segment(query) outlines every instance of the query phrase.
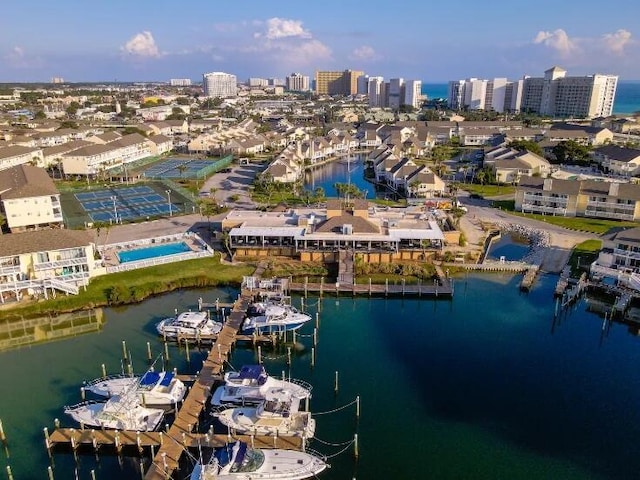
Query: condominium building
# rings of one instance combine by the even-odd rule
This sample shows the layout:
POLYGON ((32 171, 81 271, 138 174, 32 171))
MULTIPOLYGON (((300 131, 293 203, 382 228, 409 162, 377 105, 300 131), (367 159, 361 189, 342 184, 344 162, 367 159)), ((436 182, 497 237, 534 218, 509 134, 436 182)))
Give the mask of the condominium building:
POLYGON ((504 78, 495 78, 490 80, 474 78, 470 78, 465 80, 450 81, 448 88, 448 106, 453 109, 458 110, 468 109, 471 110, 492 110, 498 112, 510 111, 511 112, 518 112, 520 108, 520 100, 522 97, 522 81, 511 82, 504 78))
POLYGON ((421 104, 422 94, 422 82, 419 80, 408 80, 405 85, 404 104, 412 106, 414 108, 420 108, 421 104))
POLYGON ((385 107, 386 105, 385 99, 386 95, 384 78, 380 76, 375 77, 369 77, 368 82, 368 87, 369 107, 385 107))
POLYGON ((63 225, 63 219, 60 201, 60 195, 53 182, 44 169, 29 165, 19 165, 6 170, 0 171, 0 200, 1 210, 4 214, 9 228, 12 233, 46 227, 63 225))
POLYGON ((393 78, 389 80, 388 99, 388 104, 389 108, 395 110, 399 109, 404 100, 406 84, 403 78, 393 78))
POLYGON ((290 91, 294 91, 305 92, 310 90, 310 80, 309 76, 302 75, 301 73, 293 73, 286 77, 286 89, 290 91))
POLYGON ((216 97, 225 98, 237 96, 237 80, 235 75, 229 74, 222 72, 211 72, 203 75, 203 84, 205 97, 216 97))
POLYGON ((355 95, 358 91, 358 78, 364 75, 363 71, 346 70, 342 71, 315 71, 315 87, 317 95, 355 95))
POLYGON ((181 78, 177 79, 170 79, 170 86, 180 86, 182 87, 187 86, 191 86, 192 82, 191 79, 184 78, 181 78))
POLYGON ((583 118, 592 118, 600 116, 608 116, 612 114, 618 78, 614 75, 606 75, 598 74, 572 77, 566 76, 566 71, 558 67, 553 67, 544 72, 544 77, 528 77, 524 79, 522 103, 522 110, 547 116, 566 118, 570 117, 583 118))
POLYGON ((251 87, 265 87, 269 85, 269 80, 264 78, 249 77, 248 82, 248 86, 251 87))

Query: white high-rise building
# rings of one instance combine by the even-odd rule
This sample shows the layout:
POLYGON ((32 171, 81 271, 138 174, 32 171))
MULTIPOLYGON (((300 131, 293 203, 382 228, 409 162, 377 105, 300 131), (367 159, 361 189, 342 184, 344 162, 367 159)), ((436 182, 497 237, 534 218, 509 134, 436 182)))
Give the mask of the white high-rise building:
POLYGON ((303 75, 300 73, 293 73, 286 77, 286 89, 290 91, 294 91, 305 92, 310 90, 310 77, 303 75))
POLYGON ((421 107, 422 93, 422 84, 421 80, 407 80, 405 87, 405 91, 404 104, 409 105, 416 109, 421 107))
POLYGON ((191 79, 183 78, 179 78, 177 79, 170 79, 170 82, 169 82, 171 86, 191 86, 192 82, 191 79))
POLYGON ((388 99, 388 105, 391 109, 395 110, 399 109, 404 100, 405 86, 405 82, 403 78, 393 78, 389 80, 388 99))
POLYGON ((237 80, 235 75, 229 74, 222 72, 211 72, 203 75, 204 95, 208 97, 216 97, 225 98, 237 96, 237 80))
POLYGON ((252 77, 248 79, 248 86, 251 87, 265 87, 269 85, 269 81, 267 80, 268 79, 252 77))
POLYGON ((544 77, 526 77, 523 82, 522 109, 529 112, 560 118, 592 118, 600 116, 608 116, 612 114, 618 80, 618 76, 598 74, 572 77, 566 76, 566 71, 558 67, 554 67, 545 71, 544 77))
POLYGON ((471 110, 492 110, 498 112, 519 112, 522 99, 523 89, 523 85, 522 81, 516 82, 511 82, 504 78, 495 78, 491 80, 483 80, 475 78, 471 78, 466 80, 450 81, 448 91, 448 106, 453 109, 458 110, 468 109, 471 110))
POLYGON ((368 87, 369 107, 383 107, 385 99, 385 93, 384 78, 381 76, 376 76, 374 77, 369 77, 368 82, 368 87))

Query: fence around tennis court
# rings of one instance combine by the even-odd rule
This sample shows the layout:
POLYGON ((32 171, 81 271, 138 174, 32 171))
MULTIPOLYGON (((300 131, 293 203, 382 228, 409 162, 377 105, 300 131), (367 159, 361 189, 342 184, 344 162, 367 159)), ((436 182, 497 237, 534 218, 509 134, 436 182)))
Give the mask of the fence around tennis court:
POLYGON ((233 156, 228 155, 216 161, 210 161, 202 159, 179 158, 173 159, 167 159, 144 171, 143 174, 145 178, 152 179, 182 178, 193 179, 203 179, 228 167, 232 164, 233 156))

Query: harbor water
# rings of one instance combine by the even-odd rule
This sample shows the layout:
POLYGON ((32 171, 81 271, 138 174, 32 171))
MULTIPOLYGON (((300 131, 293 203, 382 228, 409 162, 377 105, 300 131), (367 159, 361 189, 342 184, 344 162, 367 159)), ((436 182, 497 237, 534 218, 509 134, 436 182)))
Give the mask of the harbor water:
MULTIPOLYGON (((640 434, 640 379, 635 368, 640 358, 640 340, 621 324, 603 325, 603 318, 587 311, 584 299, 554 320, 553 290, 557 276, 542 276, 528 295, 519 292, 520 275, 470 275, 457 278, 454 299, 325 297, 305 299, 305 307, 314 317, 319 308, 319 334, 312 367, 312 325, 304 326, 292 351, 292 367, 287 367, 287 348, 262 348, 263 360, 269 373, 307 380, 314 386, 310 408, 316 415, 316 437, 309 447, 330 457, 331 468, 320 475, 323 480, 395 478, 412 479, 499 479, 635 479, 640 468, 635 441, 640 434), (358 394, 361 400, 359 421, 351 403, 358 394), (358 434, 359 459, 355 461, 353 446, 348 444, 358 434)), ((103 362, 109 374, 120 371, 124 340, 136 372, 147 367, 147 345, 150 341, 154 357, 162 352, 162 343, 153 330, 155 323, 179 309, 197 308, 198 299, 228 301, 237 296, 235 289, 178 291, 131 306, 105 310, 100 331, 2 352, 0 415, 9 446, 0 455, 2 473, 10 464, 14 479, 46 479, 50 461, 43 443, 43 426, 52 430, 55 417, 65 426, 75 426, 62 412, 63 406, 79 402, 81 382, 99 376, 103 362)), ((72 454, 56 453, 52 459, 55 479, 90 479, 92 469, 97 479, 140 479, 140 458, 85 455, 75 460, 72 454)), ((187 362, 185 349, 171 346, 169 365, 182 373, 198 371, 206 352, 191 348, 187 362)), ((234 368, 258 360, 254 348, 238 346, 229 359, 234 368)), ((183 468, 175 478, 188 478, 188 468, 183 468)), ((143 460, 143 468, 149 468, 149 458, 143 460)), ((300 296, 292 300, 299 307, 300 296)))

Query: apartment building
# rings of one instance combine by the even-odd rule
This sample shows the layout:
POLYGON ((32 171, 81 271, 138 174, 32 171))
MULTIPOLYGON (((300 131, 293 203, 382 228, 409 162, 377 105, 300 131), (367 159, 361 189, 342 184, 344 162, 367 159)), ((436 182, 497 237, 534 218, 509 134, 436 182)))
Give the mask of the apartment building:
POLYGON ((358 94, 358 78, 364 75, 363 71, 346 70, 342 71, 315 71, 315 86, 317 95, 342 95, 346 96, 358 94))
POLYGON ((491 80, 474 78, 470 78, 465 80, 450 81, 448 85, 448 107, 455 110, 492 110, 498 112, 516 112, 520 111, 520 103, 522 96, 523 82, 510 82, 505 78, 495 78, 491 80))
POLYGON ((403 103, 417 109, 421 107, 422 93, 422 81, 418 80, 408 80, 405 85, 404 98, 403 103))
POLYGON ((191 86, 192 82, 191 79, 183 78, 179 78, 177 79, 170 79, 170 82, 169 82, 171 86, 175 86, 182 87, 191 86))
POLYGON ((634 221, 640 220, 640 185, 625 183, 586 180, 582 181, 535 177, 522 177, 516 189, 515 208, 521 212, 568 216, 575 216, 634 221))
POLYGON ((394 110, 398 110, 401 104, 403 104, 406 90, 406 84, 404 78, 391 78, 389 82, 388 93, 388 107, 394 110))
POLYGON ((101 260, 95 260, 95 246, 91 234, 86 231, 61 229, 22 232, 0 235, 0 302, 4 303, 7 297, 19 300, 25 293, 40 291, 46 294, 47 288, 77 294, 80 286, 87 285, 91 277, 106 273, 101 260))
POLYGON ((53 182, 44 169, 29 165, 19 165, 6 170, 0 171, 0 203, 9 228, 12 233, 43 228, 63 226, 63 219, 60 201, 60 195, 53 182))
POLYGON ((44 166, 44 159, 42 149, 38 148, 21 146, 19 145, 11 145, 13 146, 1 147, 0 150, 0 171, 22 164, 33 163, 39 166, 44 166))
POLYGON ((229 74, 222 72, 211 72, 203 75, 203 79, 204 95, 208 97, 213 97, 228 98, 237 96, 237 79, 235 75, 229 74))
POLYGON ((310 80, 309 76, 302 75, 301 73, 292 73, 291 75, 287 76, 285 81, 286 89, 290 91, 306 92, 310 90, 310 80))
POLYGON ((631 148, 620 147, 615 145, 605 145, 595 149, 591 153, 593 159, 602 167, 605 172, 626 177, 636 176, 640 176, 640 150, 631 148))
POLYGON ((566 76, 566 70, 556 66, 544 71, 544 77, 525 77, 523 85, 522 110, 558 118, 583 118, 606 117, 612 114, 618 78, 617 76, 597 74, 586 76, 566 76))
POLYGON ((368 82, 368 90, 369 106, 381 108, 386 106, 386 86, 383 77, 379 76, 369 77, 368 82))

